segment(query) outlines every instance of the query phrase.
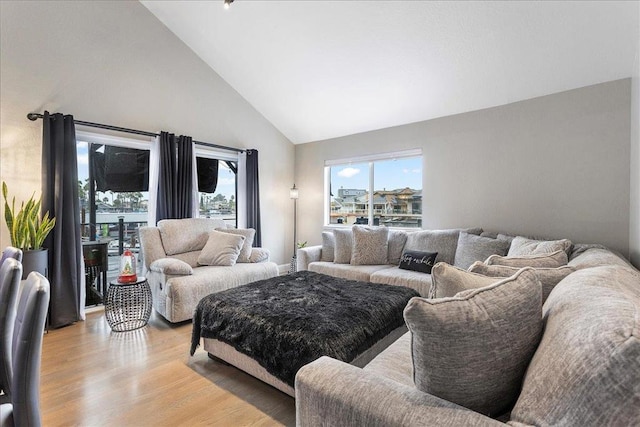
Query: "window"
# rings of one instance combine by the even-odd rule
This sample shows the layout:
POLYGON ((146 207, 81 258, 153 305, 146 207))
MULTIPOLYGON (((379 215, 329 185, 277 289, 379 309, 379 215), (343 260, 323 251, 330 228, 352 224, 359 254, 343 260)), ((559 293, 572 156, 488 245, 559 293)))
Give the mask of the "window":
POLYGON ((350 159, 326 161, 325 166, 325 190, 327 202, 325 224, 338 225, 367 224, 380 225, 391 227, 420 228, 422 224, 422 160, 421 149, 350 159))
POLYGON ((237 228, 237 179, 237 156, 196 147, 198 178, 198 196, 199 216, 202 217, 223 219, 228 226, 237 228))

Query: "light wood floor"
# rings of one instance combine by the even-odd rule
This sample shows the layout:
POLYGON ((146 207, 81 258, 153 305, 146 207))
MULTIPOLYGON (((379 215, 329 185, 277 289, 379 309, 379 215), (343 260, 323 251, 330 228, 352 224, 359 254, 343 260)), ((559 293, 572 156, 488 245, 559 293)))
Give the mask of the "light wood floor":
POLYGON ((189 357, 191 322, 173 325, 153 313, 149 325, 136 331, 116 333, 110 330, 102 311, 87 314, 87 320, 64 328, 49 331, 44 337, 43 348, 41 386, 41 407, 44 426, 191 426, 202 425, 239 426, 250 425, 263 426, 295 424, 295 406, 293 398, 234 368, 209 359, 206 352, 200 347, 193 357, 189 357))

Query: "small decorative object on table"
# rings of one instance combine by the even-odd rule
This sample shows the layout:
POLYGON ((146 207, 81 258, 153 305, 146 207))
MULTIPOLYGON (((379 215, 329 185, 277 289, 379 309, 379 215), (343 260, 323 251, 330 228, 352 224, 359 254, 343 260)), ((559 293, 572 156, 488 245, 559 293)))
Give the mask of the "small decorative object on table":
POLYGON ((152 294, 148 283, 145 277, 139 277, 136 281, 129 283, 122 283, 120 280, 111 282, 107 292, 105 304, 105 316, 108 323, 112 330, 118 332, 134 330, 143 327, 147 324, 151 314, 152 304, 152 294))
POLYGON ((121 257, 120 267, 118 279, 118 283, 132 283, 137 281, 136 266, 136 261, 135 257, 129 249, 125 249, 121 257))

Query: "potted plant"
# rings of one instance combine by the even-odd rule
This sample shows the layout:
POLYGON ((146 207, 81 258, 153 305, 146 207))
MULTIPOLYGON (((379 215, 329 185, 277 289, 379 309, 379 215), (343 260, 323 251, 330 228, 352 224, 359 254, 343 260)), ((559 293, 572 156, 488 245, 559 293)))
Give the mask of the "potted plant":
POLYGON ((16 212, 15 201, 15 197, 13 197, 10 206, 8 199, 8 191, 6 182, 2 181, 2 192, 5 204, 4 209, 4 215, 6 224, 9 230, 11 245, 20 249, 23 251, 23 280, 32 271, 38 271, 47 277, 48 251, 42 248, 43 242, 55 225, 55 218, 50 218, 47 211, 42 217, 40 213, 41 203, 41 198, 35 201, 35 192, 26 203, 22 202, 20 209, 16 212))

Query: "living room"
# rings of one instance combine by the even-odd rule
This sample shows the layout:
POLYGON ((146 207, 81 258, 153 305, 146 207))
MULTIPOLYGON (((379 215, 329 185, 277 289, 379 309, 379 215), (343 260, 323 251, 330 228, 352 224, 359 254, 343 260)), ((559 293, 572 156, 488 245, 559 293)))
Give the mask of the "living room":
MULTIPOLYGON (((192 10, 179 2, 91 1, 0 2, 1 35, 0 80, 0 178, 20 202, 41 191, 42 121, 27 121, 27 113, 65 113, 79 120, 155 132, 187 133, 198 140, 240 149, 256 149, 260 154, 260 191, 262 218, 262 246, 270 251, 271 260, 286 271, 295 250, 294 241, 319 246, 328 221, 327 194, 325 171, 332 161, 356 162, 366 157, 419 149, 422 160, 421 229, 475 228, 518 235, 565 239, 608 246, 640 268, 640 55, 638 2, 519 2, 515 5, 499 2, 349 2, 233 2, 226 11, 221 1, 195 2, 192 10), (455 51, 437 75, 444 80, 425 83, 427 75, 395 50, 427 56, 432 48, 455 51), (247 48, 236 53, 211 49, 210 57, 200 54, 201 44, 186 41, 200 29, 213 27, 222 44, 247 48), (402 23, 418 24, 426 18, 440 37, 437 46, 402 32, 402 23), (386 61, 397 61, 398 75, 375 76, 374 67, 363 71, 357 61, 367 64, 378 48, 380 69, 386 61), (291 40, 270 58, 255 54, 262 44, 276 43, 291 40), (279 105, 269 89, 291 85, 279 105), (324 25, 337 31, 323 43, 318 29, 324 25), (299 190, 295 219, 290 189, 294 182, 299 190), (184 32, 179 18, 192 17, 194 30, 184 32), (268 78, 246 82, 243 75, 259 75, 263 69, 268 78), (395 30, 397 46, 382 43, 395 30), (303 85, 307 77, 316 84, 326 79, 325 87, 303 85), (239 60, 232 69, 224 54, 239 60), (316 44, 307 45, 306 28, 316 44), (376 87, 364 73, 380 79, 376 87), (402 102, 411 98, 421 110, 402 102), (350 63, 355 72, 341 74, 350 63), (465 37, 455 38, 455 32, 466 30, 465 37), (211 67, 211 61, 219 60, 220 70, 211 67), (415 94, 432 103, 415 101, 415 94)), ((45 425, 125 423, 146 425, 164 416, 168 424, 205 424, 204 418, 185 418, 185 412, 207 409, 208 400, 195 394, 210 392, 216 381, 240 383, 216 391, 218 400, 233 402, 228 424, 245 424, 244 410, 262 424, 295 422, 293 400, 224 367, 210 370, 205 352, 187 366, 190 324, 177 330, 153 314, 151 329, 126 338, 111 334, 102 314, 89 313, 80 339, 71 326, 50 332, 44 343, 42 387, 45 425), (57 353, 67 345, 84 352, 77 339, 96 347, 97 355, 110 345, 123 360, 103 359, 93 368, 83 361, 86 389, 67 383, 72 390, 71 409, 54 398, 55 388, 73 373, 74 358, 51 359, 48 348, 57 353), (190 387, 174 377, 193 379, 197 386, 189 395, 198 404, 174 403, 165 396, 159 405, 148 388, 160 388, 168 395, 190 387), (126 377, 135 376, 137 368, 170 384, 135 382, 146 390, 139 395, 126 377), (136 409, 126 408, 129 418, 118 418, 118 409, 101 403, 102 398, 133 402, 136 409), (124 396, 113 396, 108 384, 121 388, 124 396), (82 405, 90 400, 93 413, 83 413, 82 405), (49 348, 47 340, 57 334, 62 338, 49 348), (104 393, 81 397, 92 387, 104 393), (152 344, 147 343, 161 332, 169 334, 152 344), (145 361, 168 369, 143 368, 145 361), (175 353, 158 351, 165 342, 175 353), (125 370, 127 357, 136 362, 125 370)), ((2 249, 11 244, 4 223, 0 239, 2 249)))

